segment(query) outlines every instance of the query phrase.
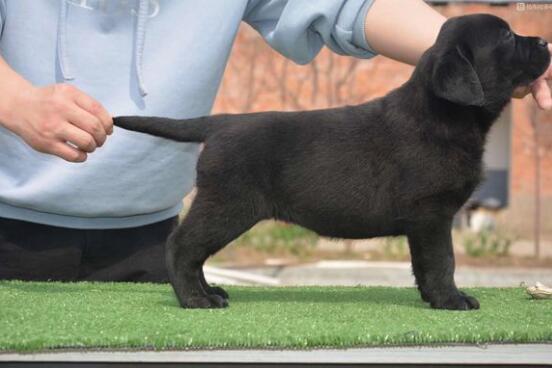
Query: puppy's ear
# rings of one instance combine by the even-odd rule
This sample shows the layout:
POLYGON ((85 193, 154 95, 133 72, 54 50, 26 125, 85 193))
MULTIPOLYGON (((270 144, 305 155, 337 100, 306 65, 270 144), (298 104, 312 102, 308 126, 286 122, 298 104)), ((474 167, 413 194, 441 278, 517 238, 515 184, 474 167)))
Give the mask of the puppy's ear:
POLYGON ((484 106, 485 98, 481 83, 472 65, 461 48, 458 46, 453 49, 445 53, 442 57, 437 60, 433 71, 432 80, 434 91, 437 96, 461 105, 484 106))

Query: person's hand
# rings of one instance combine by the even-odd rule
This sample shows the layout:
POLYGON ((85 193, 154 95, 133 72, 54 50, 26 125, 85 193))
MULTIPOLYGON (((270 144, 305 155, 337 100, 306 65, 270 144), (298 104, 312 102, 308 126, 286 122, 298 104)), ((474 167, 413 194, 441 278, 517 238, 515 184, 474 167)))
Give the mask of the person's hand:
MULTIPOLYGON (((545 73, 530 85, 525 87, 520 87, 515 90, 514 91, 513 97, 518 98, 523 98, 531 92, 538 105, 542 109, 547 109, 547 110, 552 108, 552 98, 551 89, 547 82, 552 81, 552 63, 551 63, 545 73)), ((549 44, 548 47, 552 56, 552 44, 549 44)))
POLYGON ((107 135, 111 134, 113 130, 113 122, 110 115, 101 104, 73 86, 68 84, 56 84, 43 87, 35 87, 30 85, 6 98, 9 102, 2 113, 2 123, 5 127, 21 137, 28 144, 37 151, 55 155, 71 162, 84 162, 87 158, 87 154, 102 146, 106 140, 107 135))

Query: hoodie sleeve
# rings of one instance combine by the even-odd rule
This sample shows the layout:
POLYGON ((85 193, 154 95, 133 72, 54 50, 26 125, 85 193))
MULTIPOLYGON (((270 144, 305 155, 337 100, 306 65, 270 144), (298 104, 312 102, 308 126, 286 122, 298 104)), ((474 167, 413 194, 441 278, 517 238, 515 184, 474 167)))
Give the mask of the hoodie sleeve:
POLYGON ((366 41, 364 29, 364 20, 373 0, 250 0, 243 19, 259 32, 272 47, 286 57, 300 64, 305 64, 311 61, 325 45, 338 54, 347 55, 362 58, 369 58, 375 56, 375 52, 366 41))
POLYGON ((2 36, 4 27, 6 12, 6 5, 5 0, 0 0, 0 37, 2 36))

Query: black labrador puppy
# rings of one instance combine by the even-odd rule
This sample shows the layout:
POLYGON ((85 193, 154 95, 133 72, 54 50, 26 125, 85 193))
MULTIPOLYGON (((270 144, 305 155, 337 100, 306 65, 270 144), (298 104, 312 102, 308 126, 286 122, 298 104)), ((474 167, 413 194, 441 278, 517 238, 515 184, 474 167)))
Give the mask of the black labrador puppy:
POLYGON ((197 195, 186 218, 168 239, 167 261, 171 282, 181 306, 192 308, 214 308, 228 306, 225 290, 207 285, 202 270, 205 260, 261 220, 272 218, 301 225, 324 236, 352 239, 404 235, 408 237, 414 275, 422 298, 434 308, 465 310, 480 308, 477 300, 457 289, 454 280, 455 263, 451 238, 451 225, 454 215, 467 200, 481 180, 483 155, 486 136, 492 124, 509 101, 515 87, 529 84, 544 72, 551 61, 546 41, 536 37, 523 37, 513 33, 506 22, 496 16, 477 14, 449 19, 443 26, 435 44, 425 52, 409 80, 386 96, 361 105, 312 111, 220 115, 184 120, 150 117, 118 117, 114 123, 120 127, 184 142, 205 142, 197 167, 197 195))

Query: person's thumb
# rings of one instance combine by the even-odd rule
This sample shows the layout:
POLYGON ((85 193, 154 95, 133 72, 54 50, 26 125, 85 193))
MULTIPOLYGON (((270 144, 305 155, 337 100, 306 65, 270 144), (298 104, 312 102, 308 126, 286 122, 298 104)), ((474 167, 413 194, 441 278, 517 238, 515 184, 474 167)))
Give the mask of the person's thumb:
POLYGON ((550 87, 547 82, 544 78, 536 80, 532 87, 532 93, 536 101, 540 108, 548 110, 552 108, 552 96, 550 87))

